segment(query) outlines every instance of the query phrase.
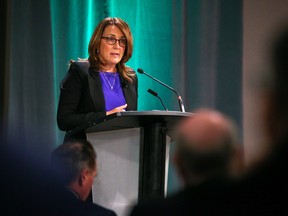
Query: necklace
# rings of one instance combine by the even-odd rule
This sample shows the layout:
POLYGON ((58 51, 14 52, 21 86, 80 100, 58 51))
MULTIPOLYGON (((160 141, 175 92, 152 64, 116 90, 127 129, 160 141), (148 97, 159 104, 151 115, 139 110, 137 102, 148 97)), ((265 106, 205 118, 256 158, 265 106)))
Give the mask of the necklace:
POLYGON ((103 73, 105 78, 109 85, 111 90, 113 90, 116 78, 116 72, 115 72, 113 81, 112 85, 106 76, 105 72, 103 73))

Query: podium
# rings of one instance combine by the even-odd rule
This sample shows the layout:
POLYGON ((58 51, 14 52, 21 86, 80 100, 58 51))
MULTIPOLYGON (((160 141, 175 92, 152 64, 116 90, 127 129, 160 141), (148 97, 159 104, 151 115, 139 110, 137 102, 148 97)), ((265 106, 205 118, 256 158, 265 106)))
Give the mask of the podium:
POLYGON ((92 192, 93 194, 93 201, 108 208, 114 209, 118 215, 127 215, 127 211, 136 203, 150 198, 161 197, 165 197, 167 186, 167 175, 169 156, 169 146, 173 130, 181 119, 191 116, 192 113, 173 111, 127 111, 113 114, 97 120, 90 122, 86 130, 87 139, 92 143, 97 153, 98 175, 95 179, 92 192))

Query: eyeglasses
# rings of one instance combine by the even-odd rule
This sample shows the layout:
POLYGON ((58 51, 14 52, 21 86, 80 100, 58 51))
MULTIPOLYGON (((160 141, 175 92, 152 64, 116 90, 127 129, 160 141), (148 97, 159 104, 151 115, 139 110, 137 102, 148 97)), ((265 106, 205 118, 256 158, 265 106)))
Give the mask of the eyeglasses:
POLYGON ((117 39, 114 37, 108 36, 104 37, 104 36, 100 38, 105 38, 107 43, 110 45, 114 45, 117 41, 119 41, 119 45, 122 47, 126 47, 127 43, 127 39, 123 38, 117 39))

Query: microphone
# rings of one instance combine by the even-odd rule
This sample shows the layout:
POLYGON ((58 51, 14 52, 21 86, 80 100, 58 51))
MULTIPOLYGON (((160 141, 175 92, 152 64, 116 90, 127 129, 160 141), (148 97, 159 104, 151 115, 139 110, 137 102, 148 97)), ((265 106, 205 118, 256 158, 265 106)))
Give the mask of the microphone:
POLYGON ((166 111, 168 111, 167 107, 164 105, 163 100, 157 95, 159 94, 154 91, 150 89, 148 89, 147 92, 148 92, 159 99, 161 101, 162 105, 166 111))
POLYGON ((146 73, 145 73, 143 69, 139 68, 137 70, 140 74, 144 74, 152 79, 157 82, 169 89, 173 91, 177 96, 180 108, 181 111, 184 112, 185 112, 185 110, 182 98, 181 97, 176 90, 175 90, 171 87, 157 79, 146 73))

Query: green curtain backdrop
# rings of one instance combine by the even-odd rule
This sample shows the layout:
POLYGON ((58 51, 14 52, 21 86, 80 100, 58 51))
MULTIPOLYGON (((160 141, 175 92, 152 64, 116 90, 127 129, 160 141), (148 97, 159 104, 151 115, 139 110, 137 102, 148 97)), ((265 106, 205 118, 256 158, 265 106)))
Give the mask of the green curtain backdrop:
MULTIPOLYGON (((127 64, 136 70, 140 68, 177 90, 182 97, 187 111, 203 106, 217 109, 232 117, 238 124, 240 129, 242 124, 242 0, 145 0, 15 0, 7 1, 8 39, 7 75, 8 79, 7 100, 5 104, 6 115, 5 131, 8 136, 17 139, 15 143, 19 152, 27 151, 42 158, 47 158, 53 148, 62 142, 65 133, 57 129, 56 118, 56 112, 59 95, 59 86, 68 69, 69 59, 86 58, 88 43, 94 29, 100 20, 108 16, 119 17, 127 21, 131 28, 134 40, 134 51, 131 59, 127 64)), ((146 91, 150 88, 157 92, 167 106, 169 110, 179 110, 178 102, 175 94, 144 75, 138 74, 139 80, 139 110, 163 110, 161 102, 146 91)))

